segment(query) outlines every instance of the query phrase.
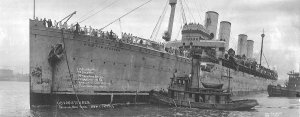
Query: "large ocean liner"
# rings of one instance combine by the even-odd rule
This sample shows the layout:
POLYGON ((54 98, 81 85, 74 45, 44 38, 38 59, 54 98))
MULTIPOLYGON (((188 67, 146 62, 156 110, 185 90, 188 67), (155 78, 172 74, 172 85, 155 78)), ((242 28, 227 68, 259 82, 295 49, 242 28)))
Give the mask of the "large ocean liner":
POLYGON ((45 22, 34 19, 30 21, 30 105, 59 105, 60 107, 76 105, 85 105, 96 104, 90 108, 98 108, 97 104, 125 103, 130 103, 147 102, 149 90, 166 90, 170 81, 170 77, 184 75, 195 77, 197 81, 193 81, 195 87, 202 87, 201 82, 208 83, 215 83, 224 84, 225 88, 230 81, 230 89, 234 96, 243 93, 266 90, 268 85, 273 81, 277 80, 277 75, 276 71, 266 68, 257 63, 253 58, 253 41, 247 39, 247 35, 243 34, 238 36, 238 42, 237 54, 229 46, 231 23, 227 21, 221 21, 220 23, 218 39, 216 36, 219 13, 212 11, 206 12, 204 26, 198 23, 185 23, 181 31, 182 37, 181 41, 170 41, 171 39, 175 8, 177 0, 170 0, 171 10, 168 31, 165 32, 163 38, 166 42, 162 44, 157 42, 125 34, 119 38, 112 32, 93 31, 88 32, 84 29, 80 30, 73 27, 55 26, 45 26, 45 22), (194 62, 190 56, 190 52, 196 52, 201 55, 199 62, 194 62), (202 67, 192 71, 192 64, 197 64, 202 67), (226 79, 230 71, 231 80, 226 79))

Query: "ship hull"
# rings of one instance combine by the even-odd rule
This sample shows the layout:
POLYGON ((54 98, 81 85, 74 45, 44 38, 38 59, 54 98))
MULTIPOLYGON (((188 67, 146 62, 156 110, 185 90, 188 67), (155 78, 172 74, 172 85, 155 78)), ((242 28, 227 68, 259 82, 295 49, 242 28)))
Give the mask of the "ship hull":
MULTIPOLYGON (((149 48, 145 45, 125 43, 119 41, 84 35, 75 34, 69 30, 49 28, 43 27, 43 22, 30 20, 30 97, 30 105, 41 105, 56 104, 60 101, 56 98, 72 101, 80 101, 83 99, 96 99, 100 101, 89 100, 90 104, 101 104, 118 103, 118 101, 110 101, 116 99, 111 99, 112 94, 116 98, 124 98, 121 102, 128 102, 132 103, 136 96, 142 98, 137 100, 148 102, 146 96, 150 90, 166 90, 175 70, 180 74, 191 74, 191 59, 162 51, 149 48), (51 52, 58 45, 62 45, 63 51, 58 60, 53 61, 49 56, 51 52), (76 95, 80 97, 77 99, 76 95)), ((238 71, 232 70, 232 78, 230 87, 234 95, 244 95, 250 92, 265 91, 270 81, 260 77, 251 75, 238 71)), ((228 79, 222 77, 228 69, 220 64, 215 64, 211 72, 201 72, 201 81, 209 83, 215 83, 224 84, 223 88, 227 89, 228 79)))
POLYGON ((31 96, 30 100, 31 108, 35 108, 51 106, 55 106, 61 109, 68 108, 82 108, 80 107, 87 108, 91 108, 89 109, 96 108, 109 108, 114 105, 127 104, 127 105, 132 104, 144 104, 148 103, 149 97, 148 92, 147 95, 139 93, 135 93, 119 95, 116 95, 116 93, 107 93, 99 95, 93 94, 94 95, 88 94, 65 94, 51 93, 53 94, 45 93, 35 93, 31 92, 30 95, 31 96), (109 105, 111 106, 106 106, 109 105))

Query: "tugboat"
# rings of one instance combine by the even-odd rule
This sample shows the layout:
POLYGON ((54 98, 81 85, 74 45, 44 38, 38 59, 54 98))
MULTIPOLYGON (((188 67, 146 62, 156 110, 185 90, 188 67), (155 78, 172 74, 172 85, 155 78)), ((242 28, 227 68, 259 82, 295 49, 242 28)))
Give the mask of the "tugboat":
POLYGON ((169 88, 168 89, 168 93, 167 95, 162 93, 163 92, 151 91, 150 94, 150 101, 151 103, 162 104, 170 105, 178 107, 187 107, 192 108, 209 109, 230 110, 245 110, 253 108, 253 107, 258 105, 258 104, 257 100, 253 99, 238 100, 232 101, 230 97, 231 97, 231 93, 217 88, 203 88, 193 89, 188 86, 191 84, 191 80, 187 77, 177 77, 175 78, 171 78, 171 84, 169 88))
MULTIPOLYGON (((219 84, 207 83, 201 82, 198 76, 199 73, 197 73, 199 65, 199 59, 197 53, 193 53, 193 60, 192 69, 192 73, 190 78, 188 75, 180 76, 172 76, 170 84, 168 88, 168 92, 166 93, 162 91, 154 91, 154 90, 150 92, 150 103, 163 104, 179 107, 185 107, 205 109, 209 109, 230 110, 245 110, 250 109, 258 105, 258 101, 254 99, 234 100, 236 101, 231 100, 230 83, 230 79, 233 77, 230 77, 230 68, 227 76, 221 76, 228 78, 228 90, 222 89, 223 84, 219 84), (199 87, 200 81, 203 87, 201 88, 199 87)), ((200 50, 196 50, 196 52, 200 50)))
POLYGON ((268 90, 269 97, 300 97, 300 72, 297 73, 297 72, 292 71, 288 73, 289 77, 289 79, 286 87, 282 87, 281 85, 274 86, 276 85, 268 85, 267 92, 268 90))

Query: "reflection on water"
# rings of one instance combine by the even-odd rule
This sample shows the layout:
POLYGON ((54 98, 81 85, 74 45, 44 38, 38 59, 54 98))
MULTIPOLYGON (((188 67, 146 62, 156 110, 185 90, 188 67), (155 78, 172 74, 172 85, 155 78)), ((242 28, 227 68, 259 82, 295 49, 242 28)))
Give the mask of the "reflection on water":
POLYGON ((21 116, 28 117, 26 116, 41 117, 80 117, 84 116, 91 117, 95 116, 99 117, 116 116, 144 116, 148 117, 159 116, 167 116, 184 117, 188 116, 219 117, 300 117, 300 103, 299 98, 291 98, 269 97, 266 93, 254 95, 249 97, 238 97, 241 98, 256 98, 260 105, 255 107, 255 109, 247 111, 233 111, 211 110, 200 109, 182 108, 171 108, 163 106, 151 105, 143 105, 122 107, 118 107, 113 109, 95 110, 68 109, 46 108, 42 108, 30 110, 29 105, 29 82, 18 82, 0 81, 0 117, 13 116, 21 116))

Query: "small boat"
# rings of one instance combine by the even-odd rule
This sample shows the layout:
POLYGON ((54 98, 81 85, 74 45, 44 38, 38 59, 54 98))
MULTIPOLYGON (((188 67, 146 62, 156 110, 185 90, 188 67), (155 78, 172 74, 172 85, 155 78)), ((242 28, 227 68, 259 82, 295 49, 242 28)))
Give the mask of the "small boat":
POLYGON ((229 110, 245 110, 250 109, 258 105, 258 104, 257 100, 253 99, 249 99, 239 100, 232 101, 230 97, 231 97, 231 93, 222 89, 216 88, 191 88, 191 82, 189 78, 187 77, 178 77, 176 78, 171 78, 171 83, 168 89, 168 93, 167 94, 162 92, 156 91, 151 91, 150 94, 150 102, 156 104, 161 104, 174 106, 179 107, 187 107, 191 108, 208 109, 229 110))
POLYGON ((274 85, 268 85, 268 86, 267 90, 270 97, 300 97, 300 86, 297 84, 300 84, 300 72, 296 72, 292 71, 288 73, 289 79, 286 85, 288 86, 274 85))
POLYGON ((222 89, 223 85, 224 84, 219 84, 205 83, 201 82, 204 88, 211 88, 218 89, 222 89))

